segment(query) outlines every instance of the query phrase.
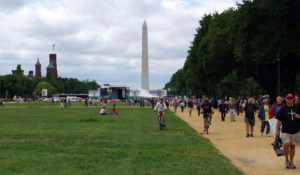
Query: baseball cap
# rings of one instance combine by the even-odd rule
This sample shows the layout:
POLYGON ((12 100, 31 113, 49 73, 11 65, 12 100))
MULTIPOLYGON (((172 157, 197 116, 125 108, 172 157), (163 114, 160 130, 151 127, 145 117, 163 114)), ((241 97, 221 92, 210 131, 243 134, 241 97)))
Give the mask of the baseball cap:
POLYGON ((286 98, 289 99, 293 99, 294 98, 293 94, 290 93, 286 95, 286 98))

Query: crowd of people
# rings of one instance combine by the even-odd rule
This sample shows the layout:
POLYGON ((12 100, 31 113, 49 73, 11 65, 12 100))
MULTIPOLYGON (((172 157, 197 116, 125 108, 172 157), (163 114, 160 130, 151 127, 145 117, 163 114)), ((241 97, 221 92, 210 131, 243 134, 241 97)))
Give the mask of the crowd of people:
MULTIPOLYGON (((165 111, 172 107, 174 113, 178 113, 178 107, 182 113, 186 110, 188 110, 188 116, 192 118, 192 114, 195 108, 199 117, 203 113, 203 125, 205 122, 205 118, 208 117, 211 125, 214 110, 218 110, 221 115, 221 121, 225 122, 228 112, 230 116, 230 122, 234 122, 237 120, 236 116, 244 115, 244 120, 246 128, 246 137, 254 137, 255 116, 257 116, 260 121, 260 130, 261 136, 264 136, 264 132, 267 137, 270 137, 270 133, 271 129, 275 137, 280 137, 284 146, 285 164, 285 168, 297 168, 294 164, 295 146, 300 144, 300 104, 299 97, 292 94, 288 94, 284 97, 278 96, 273 104, 271 100, 267 95, 260 98, 255 98, 251 97, 245 98, 233 98, 233 97, 221 99, 203 97, 201 98, 188 98, 186 97, 182 98, 178 97, 166 98, 151 98, 129 99, 127 104, 139 106, 141 108, 148 107, 158 111, 158 115, 162 115, 164 126, 166 128, 165 111)), ((118 115, 116 108, 117 103, 116 99, 102 99, 98 102, 101 106, 100 115, 118 115), (112 106, 110 111, 107 111, 108 102, 110 102, 112 106)), ((97 107, 97 101, 86 98, 84 102, 85 107, 92 106, 97 107)), ((71 101, 62 101, 63 106, 71 105, 71 101)), ((0 107, 4 108, 4 100, 0 98, 0 107)), ((203 130, 205 133, 205 125, 203 130)))
POLYGON ((287 169, 291 168, 293 169, 297 167, 293 163, 295 152, 295 145, 300 145, 300 104, 299 97, 292 94, 287 94, 285 98, 278 96, 273 104, 270 99, 267 95, 258 98, 251 97, 247 98, 237 98, 213 99, 201 98, 203 99, 195 98, 169 98, 164 100, 170 102, 170 106, 172 106, 175 113, 177 112, 177 107, 180 107, 182 113, 186 108, 188 111, 189 117, 192 117, 193 108, 196 108, 198 116, 206 109, 210 109, 207 113, 212 113, 214 109, 218 109, 221 114, 221 121, 224 122, 226 118, 226 114, 229 113, 231 122, 236 122, 236 116, 243 114, 246 127, 246 137, 254 137, 253 131, 255 124, 255 118, 256 114, 260 122, 260 131, 262 137, 266 129, 266 136, 270 137, 271 128, 275 137, 280 137, 284 146, 285 166, 287 169))

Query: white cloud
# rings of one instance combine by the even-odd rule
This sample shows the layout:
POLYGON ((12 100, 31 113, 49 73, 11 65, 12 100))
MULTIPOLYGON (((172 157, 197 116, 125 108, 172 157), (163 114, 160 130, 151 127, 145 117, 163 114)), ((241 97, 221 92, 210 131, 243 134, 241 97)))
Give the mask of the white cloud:
POLYGON ((65 0, 22 0, 0 0, 0 74, 8 74, 15 68, 17 64, 21 64, 26 73, 34 68, 36 57, 40 58, 44 76, 48 61, 48 55, 51 50, 51 45, 56 42, 58 58, 58 74, 63 77, 73 77, 81 79, 95 79, 98 83, 125 84, 136 87, 140 87, 141 43, 142 27, 143 19, 147 20, 148 28, 149 50, 150 88, 159 88, 164 86, 174 72, 183 66, 187 51, 199 21, 204 14, 224 10, 235 5, 235 0, 142 0, 111 0, 107 1, 101 0, 87 0, 83 1, 65 0))

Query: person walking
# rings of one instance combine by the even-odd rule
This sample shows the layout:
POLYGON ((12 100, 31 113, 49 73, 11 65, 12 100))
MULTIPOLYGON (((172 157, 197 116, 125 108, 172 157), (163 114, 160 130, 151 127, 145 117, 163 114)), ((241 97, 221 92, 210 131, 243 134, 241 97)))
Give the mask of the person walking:
POLYGON ((269 113, 270 118, 269 121, 270 127, 275 137, 276 130, 277 120, 277 115, 279 110, 285 105, 282 100, 282 97, 278 96, 276 99, 276 101, 271 107, 269 113))
POLYGON ((280 127, 282 127, 282 131, 281 136, 282 142, 284 145, 285 159, 286 157, 285 164, 285 168, 289 169, 290 168, 295 169, 296 167, 293 162, 295 153, 295 145, 299 145, 300 143, 300 115, 299 117, 300 110, 299 108, 297 109, 294 103, 294 98, 293 94, 287 94, 286 97, 286 106, 283 106, 278 113, 277 117, 276 136, 279 136, 280 131, 280 127))
POLYGON ((116 108, 116 99, 113 98, 112 101, 112 108, 116 108))
POLYGON ((189 117, 191 117, 193 108, 194 105, 192 100, 190 99, 189 98, 188 105, 189 113, 189 117))
POLYGON ((253 137, 253 132, 255 124, 255 119, 256 107, 253 103, 253 99, 254 98, 250 97, 244 107, 245 115, 246 130, 247 134, 246 137, 253 137))
POLYGON ((176 97, 173 101, 174 114, 175 112, 176 114, 178 103, 177 98, 176 97))
POLYGON ((229 110, 231 118, 231 122, 235 122, 235 118, 236 106, 235 100, 233 97, 229 103, 229 110))
POLYGON ((201 111, 201 100, 199 98, 198 101, 196 105, 198 114, 198 117, 200 117, 201 111))
POLYGON ((270 119, 269 115, 269 111, 271 107, 269 103, 269 102, 268 98, 264 98, 266 99, 263 99, 263 103, 259 108, 258 118, 260 119, 261 123, 261 136, 263 136, 264 130, 266 126, 267 128, 266 133, 266 137, 267 135, 269 138, 270 129, 269 119, 270 119))
POLYGON ((228 110, 228 106, 225 104, 224 100, 221 100, 221 104, 219 106, 219 110, 221 114, 221 119, 223 123, 225 120, 226 114, 228 110))
POLYGON ((184 111, 185 104, 183 100, 182 100, 180 104, 181 110, 183 113, 184 111))
POLYGON ((0 99, 0 105, 3 109, 4 107, 4 103, 2 99, 0 99))
POLYGON ((238 116, 239 116, 240 110, 240 106, 239 108, 240 103, 240 99, 236 99, 235 102, 236 107, 235 105, 235 111, 237 115, 238 116))
POLYGON ((88 98, 85 98, 85 107, 88 107, 88 98))
POLYGON ((282 101, 282 97, 278 96, 276 99, 276 101, 271 107, 269 113, 270 118, 277 118, 278 111, 284 106, 284 103, 282 101))
POLYGON ((106 109, 108 101, 106 98, 105 98, 103 101, 103 105, 106 109))

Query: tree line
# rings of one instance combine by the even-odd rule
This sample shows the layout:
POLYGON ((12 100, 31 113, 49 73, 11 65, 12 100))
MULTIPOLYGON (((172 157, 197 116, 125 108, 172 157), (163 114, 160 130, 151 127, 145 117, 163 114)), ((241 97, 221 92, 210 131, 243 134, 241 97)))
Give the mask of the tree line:
POLYGON ((221 13, 205 14, 199 22, 200 26, 196 29, 196 33, 189 49, 187 57, 183 67, 173 74, 170 80, 165 86, 166 89, 171 88, 179 89, 182 94, 193 95, 199 96, 204 94, 210 96, 244 96, 264 94, 268 94, 272 97, 276 96, 280 89, 280 96, 288 92, 296 93, 300 93, 300 0, 245 0, 241 3, 237 4, 237 8, 230 8, 221 13), (280 87, 278 90, 278 74, 280 77, 280 87))
POLYGON ((71 78, 53 77, 48 73, 46 77, 38 78, 35 77, 31 79, 24 76, 19 68, 17 66, 16 74, 10 75, 6 75, 0 76, 0 98, 4 98, 6 97, 11 98, 14 96, 19 96, 29 98, 41 97, 41 93, 42 89, 48 89, 48 96, 52 96, 54 94, 59 93, 71 94, 88 93, 88 90, 96 90, 99 86, 96 81, 88 81, 90 80, 81 81, 75 78, 71 78))

